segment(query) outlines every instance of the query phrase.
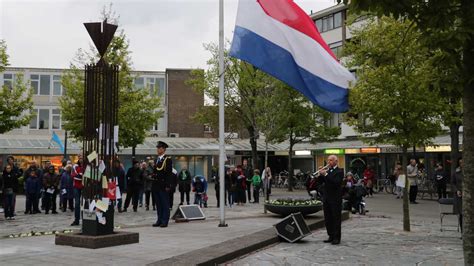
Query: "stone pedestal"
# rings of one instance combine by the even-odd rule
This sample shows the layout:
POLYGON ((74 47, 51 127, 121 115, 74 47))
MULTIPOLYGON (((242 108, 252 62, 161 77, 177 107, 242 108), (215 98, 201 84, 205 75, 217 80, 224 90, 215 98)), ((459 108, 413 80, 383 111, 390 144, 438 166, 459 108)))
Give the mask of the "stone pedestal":
POLYGON ((139 234, 132 232, 115 232, 111 234, 95 236, 85 235, 81 233, 65 234, 57 234, 55 238, 55 245, 65 245, 75 247, 94 249, 114 246, 130 244, 139 243, 139 234))

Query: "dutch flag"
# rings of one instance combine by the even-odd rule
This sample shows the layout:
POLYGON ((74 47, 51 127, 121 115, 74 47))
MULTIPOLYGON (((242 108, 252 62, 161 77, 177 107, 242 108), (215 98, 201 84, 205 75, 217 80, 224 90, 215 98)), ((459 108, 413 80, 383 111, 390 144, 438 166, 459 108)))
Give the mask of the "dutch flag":
POLYGON ((265 72, 286 83, 306 96, 313 103, 328 111, 338 113, 345 112, 349 109, 348 98, 349 83, 354 80, 354 76, 344 67, 340 63, 320 35, 312 19, 298 6, 291 0, 240 0, 233 40, 231 47, 230 55, 247 62, 265 72))

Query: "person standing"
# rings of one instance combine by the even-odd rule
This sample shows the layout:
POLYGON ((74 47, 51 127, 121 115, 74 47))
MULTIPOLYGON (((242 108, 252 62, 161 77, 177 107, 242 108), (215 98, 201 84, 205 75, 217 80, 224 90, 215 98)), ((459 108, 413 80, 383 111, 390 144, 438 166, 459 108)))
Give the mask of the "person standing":
POLYGON ((201 207, 206 207, 206 202, 205 198, 207 191, 208 185, 206 180, 204 176, 200 175, 196 175, 193 179, 192 184, 193 191, 195 192, 194 204, 198 205, 201 207))
POLYGON ((334 245, 340 244, 341 236, 341 222, 342 200, 342 188, 344 176, 344 173, 342 169, 338 167, 338 159, 336 155, 330 155, 328 158, 328 169, 321 169, 319 178, 324 185, 323 202, 323 206, 326 230, 329 238, 323 242, 330 243, 334 245))
POLYGON ((155 210, 155 198, 153 193, 152 192, 153 175, 154 165, 154 161, 150 159, 146 168, 144 172, 144 181, 145 201, 146 211, 148 211, 150 206, 150 197, 151 195, 152 205, 152 209, 155 210))
MULTIPOLYGON (((11 167, 13 176, 16 177, 16 178, 18 181, 23 174, 23 170, 16 165, 14 161, 15 160, 13 156, 11 155, 10 154, 7 158, 7 165, 11 165, 9 166, 11 167)), ((13 211, 13 217, 17 215, 15 214, 16 198, 16 193, 14 193, 13 196, 13 208, 12 213, 13 211)), ((5 168, 4 169, 5 171, 5 168)))
POLYGON ((234 180, 234 172, 232 167, 227 169, 225 177, 225 187, 228 199, 227 200, 229 204, 229 207, 232 208, 235 200, 235 188, 236 188, 234 180))
POLYGON ((15 196, 18 191, 18 179, 17 175, 13 171, 13 167, 9 164, 7 164, 3 172, 3 183, 4 205, 4 211, 5 219, 10 220, 14 220, 15 196))
POLYGON ((364 183, 368 191, 369 196, 373 197, 373 188, 375 180, 375 171, 374 171, 372 166, 370 165, 368 165, 363 174, 364 179, 364 183))
POLYGON ((166 150, 168 146, 165 142, 158 141, 157 146, 157 153, 158 157, 156 163, 154 171, 154 180, 152 186, 152 192, 154 193, 157 207, 157 221, 153 225, 153 227, 167 227, 168 225, 170 215, 169 204, 169 195, 171 179, 172 171, 173 168, 172 159, 165 154, 166 150))
POLYGON ((63 172, 61 176, 60 186, 60 190, 61 208, 62 212, 65 212, 68 206, 71 211, 75 210, 74 209, 73 201, 74 197, 74 192, 73 179, 71 175, 72 173, 72 165, 68 163, 65 167, 63 172))
POLYGON ((270 167, 267 166, 263 172, 262 174, 262 178, 263 184, 265 191, 265 195, 266 195, 265 199, 269 199, 267 198, 271 195, 272 179, 272 175, 270 167))
POLYGON ((72 174, 71 175, 73 179, 74 202, 74 220, 72 224, 71 222, 71 226, 75 226, 79 225, 81 204, 81 198, 83 186, 83 175, 85 170, 83 164, 83 160, 82 155, 78 155, 78 159, 77 163, 73 166, 72 174))
MULTIPOLYGON (((248 165, 248 160, 246 159, 243 160, 242 171, 245 178, 245 182, 247 194, 248 201, 250 204, 251 200, 251 186, 253 174, 252 168, 248 165)), ((244 196, 243 201, 244 199, 243 203, 246 203, 246 199, 244 196)))
MULTIPOLYGON (((125 172, 121 164, 120 160, 117 158, 113 160, 112 175, 117 183, 121 196, 126 190, 126 185, 125 172)), ((123 212, 122 207, 123 197, 120 197, 117 201, 117 208, 119 213, 123 212)))
POLYGON ((410 161, 410 163, 407 167, 407 177, 409 181, 409 187, 410 185, 409 193, 409 197, 410 203, 414 204, 418 204, 418 202, 416 202, 417 192, 418 194, 417 178, 419 174, 416 160, 412 158, 410 161))
POLYGON ((127 212, 127 208, 129 207, 131 199, 132 200, 133 212, 137 212, 139 197, 140 190, 143 185, 143 172, 140 166, 139 161, 133 159, 132 163, 132 167, 128 169, 126 176, 127 182, 127 193, 124 207, 123 212, 127 212))
POLYGON ((252 178, 253 193, 254 199, 253 203, 259 203, 259 199, 260 189, 262 182, 262 180, 260 176, 260 172, 258 169, 254 169, 254 174, 252 178))
POLYGON ((50 165, 47 172, 43 175, 43 185, 45 201, 44 204, 45 210, 45 214, 49 214, 49 210, 51 210, 53 214, 57 214, 56 207, 56 199, 58 191, 59 185, 60 180, 58 175, 55 172, 55 167, 52 165, 50 165))
POLYGON ((463 188, 463 161, 461 157, 458 161, 458 168, 457 168, 452 182, 454 187, 455 192, 454 195, 454 201, 453 212, 458 215, 459 219, 459 223, 461 230, 461 234, 463 231, 463 208, 462 204, 463 188))
POLYGON ((35 160, 32 160, 28 169, 24 173, 25 187, 26 201, 25 214, 42 213, 39 209, 38 202, 41 189, 42 186, 40 180, 41 173, 39 169, 35 160), (36 187, 39 186, 39 188, 36 187))
POLYGON ((183 205, 185 196, 186 196, 186 202, 188 206, 190 203, 191 180, 191 175, 189 171, 184 166, 178 175, 178 189, 180 193, 180 204, 178 205, 183 205))
POLYGON ((448 179, 448 175, 447 177, 445 170, 444 172, 443 165, 440 163, 439 162, 436 166, 435 172, 434 175, 434 179, 436 184, 438 195, 438 199, 445 198, 447 198, 446 186, 448 179))

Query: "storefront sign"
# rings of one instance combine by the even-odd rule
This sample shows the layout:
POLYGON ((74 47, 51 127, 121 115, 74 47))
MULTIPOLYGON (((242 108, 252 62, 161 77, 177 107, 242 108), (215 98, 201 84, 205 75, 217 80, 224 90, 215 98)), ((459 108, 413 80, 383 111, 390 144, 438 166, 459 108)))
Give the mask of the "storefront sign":
POLYGON ((380 153, 380 148, 370 147, 368 148, 361 148, 360 151, 362 153, 380 153))
POLYGON ((311 155, 311 151, 309 150, 298 150, 300 151, 295 151, 295 155, 298 156, 306 156, 311 155))
POLYGON ((345 149, 345 154, 356 154, 360 153, 360 149, 356 148, 358 149, 353 149, 353 148, 351 149, 345 149))
POLYGON ((427 146, 425 149, 426 152, 450 152, 451 150, 451 146, 447 145, 443 145, 439 146, 427 146))
POLYGON ((324 154, 344 154, 344 149, 325 149, 324 152, 324 154))

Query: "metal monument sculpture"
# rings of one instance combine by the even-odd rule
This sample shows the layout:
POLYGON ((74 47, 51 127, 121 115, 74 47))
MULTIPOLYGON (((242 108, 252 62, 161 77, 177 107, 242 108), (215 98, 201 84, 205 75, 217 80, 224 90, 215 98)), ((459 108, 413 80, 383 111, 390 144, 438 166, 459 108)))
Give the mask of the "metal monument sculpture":
POLYGON ((108 185, 114 182, 112 171, 112 162, 115 157, 116 146, 118 141, 118 120, 119 66, 107 63, 104 56, 117 28, 116 25, 109 24, 106 19, 102 22, 84 24, 100 55, 99 61, 95 64, 85 65, 84 117, 83 131, 84 129, 83 154, 85 171, 83 178, 83 195, 84 201, 82 234, 87 235, 99 235, 112 234, 114 227, 113 223, 114 209, 112 201, 106 200, 108 185))

